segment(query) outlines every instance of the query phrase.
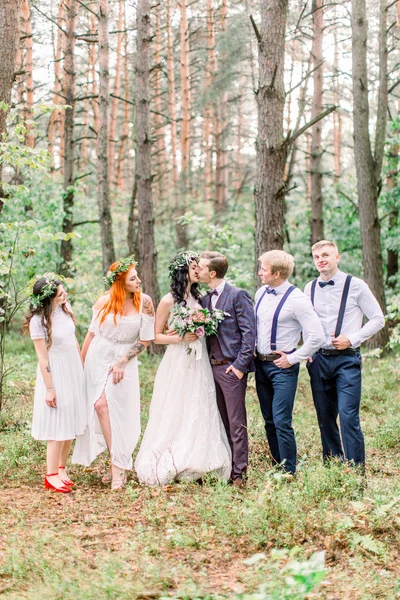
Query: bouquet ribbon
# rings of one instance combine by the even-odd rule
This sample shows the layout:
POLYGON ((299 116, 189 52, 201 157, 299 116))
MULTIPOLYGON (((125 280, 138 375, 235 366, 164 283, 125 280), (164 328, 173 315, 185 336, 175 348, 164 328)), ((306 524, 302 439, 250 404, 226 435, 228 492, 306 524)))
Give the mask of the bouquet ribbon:
POLYGON ((201 339, 199 339, 194 342, 189 343, 188 346, 190 350, 195 352, 196 356, 196 360, 200 360, 202 357, 203 346, 200 340, 201 339))

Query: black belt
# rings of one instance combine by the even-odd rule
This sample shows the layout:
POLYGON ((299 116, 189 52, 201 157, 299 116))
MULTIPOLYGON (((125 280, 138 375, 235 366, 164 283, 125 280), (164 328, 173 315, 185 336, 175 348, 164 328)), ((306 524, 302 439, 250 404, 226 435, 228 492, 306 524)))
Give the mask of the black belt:
POLYGON ((332 349, 326 349, 322 348, 317 352, 324 356, 330 356, 351 355, 355 355, 358 350, 358 349, 349 348, 347 349, 342 350, 332 349))
POLYGON ((262 361, 271 362, 277 360, 280 356, 280 354, 275 353, 264 355, 257 352, 257 358, 262 361))
MULTIPOLYGON (((259 360, 267 362, 272 362, 280 358, 281 355, 278 353, 273 353, 265 355, 261 354, 257 351, 256 352, 256 356, 259 360)), ((285 353, 285 354, 289 354, 293 353, 297 349, 293 349, 293 350, 286 352, 285 353)))

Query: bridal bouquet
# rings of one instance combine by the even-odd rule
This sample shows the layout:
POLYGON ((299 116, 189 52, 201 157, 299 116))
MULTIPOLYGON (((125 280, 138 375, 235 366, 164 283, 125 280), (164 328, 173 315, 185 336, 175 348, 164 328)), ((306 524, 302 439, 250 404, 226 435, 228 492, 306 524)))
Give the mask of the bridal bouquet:
POLYGON ((217 335, 219 324, 230 314, 218 309, 214 309, 210 312, 207 308, 191 308, 175 304, 171 311, 171 319, 169 325, 170 329, 174 329, 182 338, 186 332, 194 333, 200 337, 204 336, 217 335))

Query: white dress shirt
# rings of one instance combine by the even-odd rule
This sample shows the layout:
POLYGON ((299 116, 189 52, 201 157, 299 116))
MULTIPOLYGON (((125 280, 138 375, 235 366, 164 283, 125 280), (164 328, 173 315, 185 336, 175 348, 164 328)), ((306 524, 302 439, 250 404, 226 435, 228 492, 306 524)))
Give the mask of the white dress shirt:
MULTIPOLYGON (((357 277, 352 277, 342 326, 341 333, 349 339, 352 347, 357 348, 364 342, 384 327, 384 316, 379 304, 366 283, 357 277), (369 320, 362 326, 363 314, 369 320)), ((314 305, 323 327, 325 334, 324 348, 333 349, 332 339, 336 326, 345 281, 347 274, 339 270, 331 279, 335 283, 321 288, 318 281, 324 281, 319 277, 315 289, 314 305)), ((312 282, 308 282, 305 288, 305 294, 311 298, 311 288, 312 282)))
MULTIPOLYGON (((323 329, 319 319, 310 301, 297 287, 287 298, 279 314, 277 327, 276 350, 290 352, 298 346, 301 333, 303 334, 303 345, 294 352, 286 356, 291 365, 309 357, 319 349, 323 343, 325 338, 323 329)), ((290 284, 288 280, 274 288, 277 295, 271 294, 265 294, 258 308, 256 317, 257 321, 257 337, 256 344, 258 352, 265 355, 274 352, 271 348, 271 333, 273 317, 277 307, 290 284)), ((255 298, 255 308, 264 291, 266 286, 262 286, 257 292, 255 298)))
POLYGON ((217 291, 218 295, 214 294, 211 297, 211 303, 212 309, 215 309, 216 304, 220 296, 224 289, 226 281, 224 279, 214 291, 217 291))

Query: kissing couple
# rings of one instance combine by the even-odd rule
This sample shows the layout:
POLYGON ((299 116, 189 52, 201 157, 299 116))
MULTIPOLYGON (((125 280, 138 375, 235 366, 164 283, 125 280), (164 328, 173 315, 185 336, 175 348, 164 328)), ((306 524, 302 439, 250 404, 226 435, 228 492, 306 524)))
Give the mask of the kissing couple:
POLYGON ((250 295, 245 291, 229 284, 224 278, 228 269, 227 257, 218 252, 203 252, 199 254, 188 251, 177 254, 169 266, 171 282, 169 293, 162 298, 156 312, 155 327, 155 343, 168 345, 156 375, 148 422, 135 463, 135 468, 140 482, 147 485, 164 485, 178 480, 185 481, 199 480, 207 473, 212 473, 219 478, 230 481, 236 487, 243 487, 248 463, 248 440, 245 401, 248 373, 254 370, 253 354, 255 345, 255 317, 250 295), (214 314, 219 314, 218 331, 199 337, 194 331, 178 334, 177 317, 180 307, 197 310, 209 309, 203 313, 210 322, 214 314), (203 296, 199 289, 199 283, 207 285, 209 289, 203 296), (191 347, 198 347, 197 352, 190 352, 191 347))

